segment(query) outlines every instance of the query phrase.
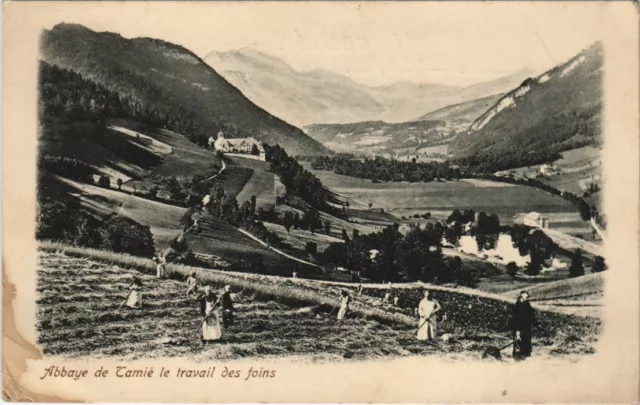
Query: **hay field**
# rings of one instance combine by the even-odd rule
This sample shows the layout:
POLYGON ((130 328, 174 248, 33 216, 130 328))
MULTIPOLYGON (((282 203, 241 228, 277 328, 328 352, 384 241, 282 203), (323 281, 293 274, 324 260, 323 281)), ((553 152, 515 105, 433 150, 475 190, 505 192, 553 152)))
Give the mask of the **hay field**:
MULTIPOLYGON (((308 280, 288 280, 283 278, 197 269, 181 266, 169 266, 172 279, 156 280, 153 276, 153 265, 149 260, 105 252, 46 244, 38 262, 37 328, 39 344, 45 354, 68 358, 107 357, 125 360, 164 357, 182 357, 197 361, 249 358, 285 357, 302 361, 334 361, 376 359, 406 356, 437 356, 453 360, 479 360, 483 351, 489 346, 502 345, 507 342, 502 326, 508 305, 503 301, 443 291, 437 293, 450 320, 441 322, 441 332, 450 334, 451 340, 434 345, 418 342, 410 336, 416 320, 403 310, 377 305, 382 289, 366 288, 364 296, 357 297, 346 320, 340 324, 328 315, 342 287, 308 280), (186 297, 182 278, 195 270, 199 279, 218 287, 228 283, 236 294, 237 322, 224 332, 219 343, 203 344, 194 334, 200 319, 198 303, 186 297), (140 277, 144 285, 143 308, 138 310, 116 310, 128 293, 128 287, 134 275, 140 277)), ((540 317, 546 331, 534 338, 534 353, 540 357, 568 356, 576 359, 594 350, 599 322, 593 319, 541 313, 540 317), (563 336, 579 336, 583 342, 577 343, 563 336)), ((418 297, 418 289, 407 289, 401 302, 410 308, 418 297)))

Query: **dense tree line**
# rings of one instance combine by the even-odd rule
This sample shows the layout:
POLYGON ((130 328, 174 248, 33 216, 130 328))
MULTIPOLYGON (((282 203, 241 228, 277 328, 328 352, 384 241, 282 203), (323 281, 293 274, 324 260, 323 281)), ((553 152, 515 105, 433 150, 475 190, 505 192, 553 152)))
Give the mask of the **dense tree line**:
MULTIPOLYGON (((104 126, 108 117, 132 118, 152 126, 169 129, 183 134, 196 144, 206 147, 209 130, 197 125, 192 113, 178 105, 169 105, 148 100, 163 100, 162 94, 149 98, 136 97, 134 93, 109 89, 74 72, 40 61, 39 91, 40 89, 39 112, 41 124, 46 126, 55 123, 64 123, 88 121, 104 126)), ((129 80, 135 83, 148 80, 134 73, 118 68, 116 74, 128 77, 129 80)), ((160 93, 160 89, 155 86, 147 86, 148 90, 160 93)))
POLYGON ((386 159, 381 157, 358 159, 350 155, 337 155, 335 156, 324 156, 315 158, 311 163, 313 170, 323 170, 332 171, 337 174, 360 178, 369 179, 375 182, 380 181, 390 181, 397 182, 401 181, 416 182, 427 182, 442 179, 459 179, 461 174, 459 168, 451 167, 446 163, 436 162, 422 163, 397 161, 393 159, 386 159))
POLYGON ((419 280, 427 282, 442 283, 455 282, 467 285, 471 285, 475 282, 469 273, 462 270, 460 258, 446 259, 442 255, 441 241, 446 229, 440 222, 433 224, 428 222, 423 228, 415 224, 404 236, 399 230, 398 224, 390 225, 378 232, 365 235, 354 234, 351 238, 343 236, 344 242, 331 243, 323 252, 321 260, 325 263, 344 267, 351 270, 360 271, 362 276, 366 277, 375 282, 400 281, 412 281, 419 280))
POLYGON ((93 183, 93 175, 96 174, 96 170, 92 167, 84 162, 77 159, 57 156, 45 155, 38 160, 38 169, 74 180, 87 183, 93 183))
POLYGON ((277 145, 273 146, 265 145, 266 160, 270 163, 271 171, 278 175, 287 190, 300 197, 313 207, 325 211, 333 211, 328 202, 332 201, 332 195, 330 191, 325 188, 319 179, 300 165, 297 160, 289 156, 283 148, 277 145))
POLYGON ((513 168, 541 164, 561 158, 561 152, 589 145, 598 145, 601 141, 601 105, 596 105, 578 110, 560 112, 550 116, 542 117, 534 126, 523 126, 508 132, 499 127, 492 132, 488 127, 481 130, 479 134, 463 134, 459 136, 452 142, 451 146, 457 157, 450 162, 459 165, 469 172, 476 173, 492 173, 513 168))

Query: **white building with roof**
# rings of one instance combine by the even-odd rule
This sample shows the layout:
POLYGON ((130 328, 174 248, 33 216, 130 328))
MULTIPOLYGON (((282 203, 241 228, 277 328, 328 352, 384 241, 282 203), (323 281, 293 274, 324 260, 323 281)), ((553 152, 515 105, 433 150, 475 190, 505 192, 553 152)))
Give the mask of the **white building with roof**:
POLYGON ((549 219, 546 215, 536 212, 531 212, 527 214, 518 214, 513 217, 513 223, 519 225, 523 225, 536 228, 549 228, 549 219))
POLYGON ((264 148, 261 143, 252 137, 244 138, 225 138, 223 132, 219 131, 216 140, 212 142, 213 138, 209 138, 209 145, 213 145, 214 150, 224 153, 234 153, 251 155, 255 145, 255 147, 259 153, 255 157, 264 162, 266 160, 266 156, 264 148))

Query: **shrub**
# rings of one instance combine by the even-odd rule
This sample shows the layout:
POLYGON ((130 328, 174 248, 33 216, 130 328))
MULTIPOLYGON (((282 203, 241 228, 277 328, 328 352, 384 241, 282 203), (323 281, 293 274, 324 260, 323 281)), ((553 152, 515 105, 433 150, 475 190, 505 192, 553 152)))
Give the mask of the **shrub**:
POLYGON ((131 219, 123 217, 114 217, 106 222, 104 226, 99 231, 102 238, 102 247, 120 253, 126 253, 138 256, 152 256, 155 251, 152 234, 148 226, 144 226, 131 219))
POLYGON ((511 261, 506 266, 507 274, 513 278, 515 278, 516 274, 517 274, 518 268, 517 264, 515 262, 511 261))
POLYGON ((305 247, 305 251, 312 256, 315 256, 317 253, 317 244, 314 242, 307 242, 305 247))

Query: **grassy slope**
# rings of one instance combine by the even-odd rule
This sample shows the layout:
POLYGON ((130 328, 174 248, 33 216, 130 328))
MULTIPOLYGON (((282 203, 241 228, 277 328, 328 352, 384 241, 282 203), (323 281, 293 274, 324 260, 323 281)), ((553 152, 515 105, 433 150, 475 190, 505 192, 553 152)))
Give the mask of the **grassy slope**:
POLYGON ((179 221, 187 209, 145 199, 110 189, 106 189, 61 178, 62 183, 71 188, 71 192, 79 198, 83 206, 93 212, 103 215, 114 213, 130 218, 144 225, 149 226, 154 237, 154 242, 157 248, 167 248, 172 239, 178 236, 181 232, 179 221))
MULTIPOLYGON (((218 287, 230 283, 234 291, 243 293, 236 295, 238 322, 224 332, 223 345, 203 345, 193 336, 199 321, 198 303, 184 298, 184 285, 173 280, 157 280, 152 277, 154 267, 150 260, 44 243, 42 247, 45 251, 39 259, 37 313, 38 342, 46 354, 57 354, 65 357, 106 356, 124 359, 177 356, 203 361, 218 359, 277 357, 286 356, 308 360, 353 358, 362 359, 417 355, 433 355, 461 359, 478 359, 485 347, 506 343, 497 333, 501 332, 507 304, 499 301, 443 291, 435 292, 450 318, 441 322, 441 330, 452 334, 453 340, 436 348, 420 344, 409 336, 416 320, 396 309, 377 307, 382 289, 365 290, 366 295, 355 299, 346 322, 339 325, 325 317, 337 300, 339 289, 325 284, 299 280, 295 283, 281 278, 212 271, 169 265, 171 277, 181 279, 195 270, 200 280, 218 287), (135 311, 115 310, 125 297, 133 275, 141 277, 144 284, 144 309, 135 311)), ((592 353, 600 324, 593 319, 564 316, 545 312, 537 314, 546 330, 534 337, 534 349, 540 357, 573 356, 592 353), (575 334, 586 340, 587 345, 571 345, 561 337, 560 332, 575 334)), ((407 290, 402 299, 404 304, 414 307, 417 290, 407 290)))
POLYGON ((269 209, 275 207, 275 176, 270 170, 269 163, 246 158, 236 157, 235 156, 230 159, 234 165, 252 170, 252 175, 241 190, 236 197, 239 205, 250 200, 252 196, 256 196, 256 204, 257 208, 269 209))
POLYGON ((131 120, 120 120, 111 120, 109 124, 122 126, 139 132, 168 145, 172 147, 172 152, 164 157, 160 165, 153 167, 151 174, 152 177, 157 175, 168 177, 175 177, 180 180, 183 179, 189 179, 196 174, 200 174, 204 175, 212 172, 212 165, 221 166, 220 160, 213 151, 201 147, 193 143, 183 135, 169 130, 153 128, 131 120))

